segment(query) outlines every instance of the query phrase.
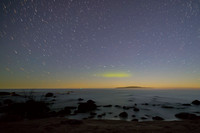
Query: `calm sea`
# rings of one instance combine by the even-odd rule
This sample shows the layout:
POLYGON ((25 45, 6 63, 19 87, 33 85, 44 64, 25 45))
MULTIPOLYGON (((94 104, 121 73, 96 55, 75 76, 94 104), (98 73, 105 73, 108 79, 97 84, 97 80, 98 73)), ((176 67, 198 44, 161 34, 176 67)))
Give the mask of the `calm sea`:
MULTIPOLYGON (((183 106, 182 104, 190 103, 194 100, 200 100, 200 90, 185 89, 183 90, 153 90, 147 89, 143 90, 137 89, 1 89, 0 91, 4 91, 15 92, 20 95, 33 96, 37 100, 46 100, 51 101, 54 99, 56 100, 52 102, 51 109, 57 111, 67 106, 78 106, 78 98, 82 98, 85 102, 90 99, 96 102, 97 105, 112 105, 112 107, 99 107, 99 110, 96 111, 97 114, 105 113, 106 114, 102 119, 108 119, 119 120, 120 118, 118 117, 119 113, 123 112, 123 111, 127 112, 129 116, 126 120, 130 120, 136 118, 142 121, 151 121, 153 116, 158 116, 162 117, 166 120, 177 120, 174 115, 180 112, 186 112, 195 113, 199 116, 200 106, 183 106), (138 112, 134 112, 133 109, 126 110, 122 108, 118 108, 114 107, 115 105, 124 106, 135 106, 141 110, 138 112), (45 98, 44 95, 49 92, 52 92, 57 97, 53 98, 45 98), (162 106, 170 106, 174 108, 162 108, 162 106), (148 119, 142 120, 141 117, 144 117, 148 119), (133 114, 136 117, 132 117, 133 114)), ((77 115, 67 116, 65 117, 78 119, 87 118, 90 114, 79 114, 77 115)), ((26 99, 19 97, 11 97, 10 95, 9 99, 10 98, 16 101, 22 101, 26 99)), ((3 100, 9 97, 0 97, 0 100, 3 100)), ((93 118, 97 120, 97 117, 93 118)))

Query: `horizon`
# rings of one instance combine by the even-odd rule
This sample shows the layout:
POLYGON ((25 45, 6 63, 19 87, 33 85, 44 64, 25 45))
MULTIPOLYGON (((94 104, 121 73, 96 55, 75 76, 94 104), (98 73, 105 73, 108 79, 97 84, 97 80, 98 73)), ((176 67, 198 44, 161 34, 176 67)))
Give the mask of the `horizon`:
POLYGON ((0 43, 0 88, 112 88, 135 85, 146 87, 159 88, 188 88, 200 89, 200 44, 199 46, 200 38, 200 1, 189 1, 185 0, 179 1, 161 1, 153 0, 149 1, 141 0, 123 0, 95 1, 91 0, 77 1, 76 0, 64 1, 47 0, 41 1, 24 1, 4 0, 0 2, 0 43))

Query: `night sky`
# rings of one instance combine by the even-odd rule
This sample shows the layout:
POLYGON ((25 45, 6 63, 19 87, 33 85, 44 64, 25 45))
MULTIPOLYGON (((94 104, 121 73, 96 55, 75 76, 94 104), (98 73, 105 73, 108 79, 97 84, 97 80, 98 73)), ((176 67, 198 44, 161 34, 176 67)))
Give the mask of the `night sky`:
POLYGON ((182 88, 200 88, 200 0, 0 0, 0 88, 105 88, 134 85, 147 87, 182 88))

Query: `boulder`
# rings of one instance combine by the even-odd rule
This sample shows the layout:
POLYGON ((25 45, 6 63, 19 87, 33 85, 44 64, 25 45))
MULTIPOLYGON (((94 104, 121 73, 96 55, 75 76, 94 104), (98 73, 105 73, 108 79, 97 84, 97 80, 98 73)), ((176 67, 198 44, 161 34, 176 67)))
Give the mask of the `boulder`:
POLYGON ((128 116, 129 115, 125 112, 123 112, 118 115, 123 118, 127 118, 128 116))
POLYGON ((88 102, 81 103, 79 104, 77 112, 78 111, 80 113, 85 113, 91 111, 96 110, 97 107, 94 101, 90 100, 86 101, 88 102))
POLYGON ((53 97, 54 94, 49 92, 49 93, 46 94, 45 97, 53 97))
POLYGON ((132 117, 137 117, 134 115, 132 115, 132 117))
POLYGON ((181 113, 175 114, 175 118, 176 117, 180 119, 186 119, 190 120, 199 119, 199 116, 198 116, 194 114, 183 112, 181 113))
POLYGON ((195 100, 191 103, 195 105, 200 105, 200 101, 199 100, 195 100))
POLYGON ((137 112, 140 111, 139 108, 134 107, 133 110, 133 111, 137 112))
POLYGON ((162 117, 156 116, 151 118, 154 120, 164 120, 162 117))

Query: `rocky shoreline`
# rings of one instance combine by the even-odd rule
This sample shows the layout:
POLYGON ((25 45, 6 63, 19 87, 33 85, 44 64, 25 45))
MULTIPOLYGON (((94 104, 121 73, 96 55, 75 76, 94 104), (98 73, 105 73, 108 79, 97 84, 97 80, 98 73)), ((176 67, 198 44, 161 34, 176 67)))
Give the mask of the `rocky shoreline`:
MULTIPOLYGON (((97 105, 96 102, 90 99, 89 100, 85 100, 82 98, 78 98, 77 101, 77 105, 71 106, 65 106, 64 108, 57 111, 52 111, 49 106, 55 101, 56 101, 56 97, 53 93, 49 92, 44 95, 45 99, 38 101, 33 98, 34 96, 25 97, 25 96, 18 94, 14 92, 0 92, 0 96, 5 96, 9 95, 15 97, 22 97, 26 98, 26 102, 15 102, 10 99, 5 99, 1 102, 0 103, 0 113, 2 114, 0 117, 0 121, 17 121, 27 119, 35 119, 42 118, 57 117, 74 116, 81 113, 82 114, 86 113, 90 116, 83 118, 84 120, 89 119, 100 119, 107 115, 112 114, 114 113, 112 112, 102 112, 101 114, 97 114, 96 111, 100 108, 112 108, 110 107, 119 108, 124 110, 117 115, 113 116, 122 120, 126 120, 127 118, 130 114, 126 111, 131 111, 136 113, 141 111, 139 110, 141 110, 137 105, 137 103, 134 104, 134 106, 130 106, 110 105, 112 104, 104 105, 97 105), (51 98, 52 100, 50 101, 47 99, 51 98)), ((200 112, 188 113, 190 112, 181 112, 173 115, 178 119, 183 120, 196 120, 200 119, 200 115, 199 117, 200 112)), ((166 120, 160 116, 156 115, 154 116, 150 116, 146 114, 146 115, 143 116, 137 119, 135 115, 131 115, 132 116, 132 121, 136 121, 145 120, 149 118, 154 121, 161 121, 166 120)), ((141 105, 146 106, 160 106, 160 108, 169 109, 173 109, 176 108, 170 105, 162 105, 154 104, 150 105, 149 103, 144 103, 141 105)), ((199 100, 195 100, 190 103, 186 103, 181 105, 182 107, 195 106, 200 106, 200 102, 199 100)))

